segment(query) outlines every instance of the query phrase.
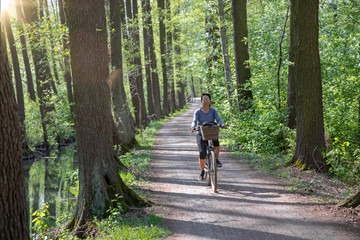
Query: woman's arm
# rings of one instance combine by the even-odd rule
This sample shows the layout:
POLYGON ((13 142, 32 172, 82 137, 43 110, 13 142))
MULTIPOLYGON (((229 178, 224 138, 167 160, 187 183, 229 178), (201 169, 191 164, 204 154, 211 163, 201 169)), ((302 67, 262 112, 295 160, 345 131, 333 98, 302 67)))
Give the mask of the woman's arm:
POLYGON ((215 111, 214 115, 215 115, 216 122, 220 125, 220 127, 226 128, 227 127, 226 124, 224 124, 218 113, 216 109, 214 109, 215 111))
POLYGON ((197 126, 198 122, 198 113, 197 115, 198 110, 197 109, 194 113, 194 115, 190 130, 192 132, 194 131, 196 126, 197 126))

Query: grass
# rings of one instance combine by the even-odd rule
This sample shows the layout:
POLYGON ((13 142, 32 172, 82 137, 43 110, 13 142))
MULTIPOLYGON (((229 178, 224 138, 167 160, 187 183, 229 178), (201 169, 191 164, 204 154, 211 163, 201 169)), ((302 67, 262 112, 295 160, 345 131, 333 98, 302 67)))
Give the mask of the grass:
POLYGON ((158 227, 158 225, 162 223, 162 219, 158 216, 156 216, 151 214, 147 214, 141 217, 128 217, 121 221, 116 227, 109 229, 105 228, 101 230, 100 236, 96 239, 108 240, 117 239, 158 239, 170 235, 170 231, 164 228, 158 227))

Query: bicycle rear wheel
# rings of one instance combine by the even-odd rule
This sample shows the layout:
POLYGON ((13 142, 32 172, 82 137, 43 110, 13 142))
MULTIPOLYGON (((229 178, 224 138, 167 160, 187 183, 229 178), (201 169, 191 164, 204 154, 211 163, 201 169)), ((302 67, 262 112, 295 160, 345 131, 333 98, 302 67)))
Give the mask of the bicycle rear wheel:
POLYGON ((209 178, 211 178, 211 185, 214 192, 217 192, 217 171, 216 158, 215 151, 211 151, 210 159, 211 165, 210 170, 210 174, 209 178))

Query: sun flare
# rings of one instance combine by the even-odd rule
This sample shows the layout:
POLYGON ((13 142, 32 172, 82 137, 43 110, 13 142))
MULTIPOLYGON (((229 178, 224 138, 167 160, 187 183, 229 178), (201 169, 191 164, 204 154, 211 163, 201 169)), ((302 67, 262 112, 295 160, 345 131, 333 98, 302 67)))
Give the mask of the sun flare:
POLYGON ((1 0, 1 12, 5 10, 8 10, 11 3, 13 3, 14 0, 1 0))

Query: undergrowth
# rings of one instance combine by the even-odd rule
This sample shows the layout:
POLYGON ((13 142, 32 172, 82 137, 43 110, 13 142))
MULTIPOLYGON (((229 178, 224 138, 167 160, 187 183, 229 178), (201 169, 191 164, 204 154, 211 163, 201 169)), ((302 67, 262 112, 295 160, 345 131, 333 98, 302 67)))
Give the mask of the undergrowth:
MULTIPOLYGON (((167 229, 160 227, 162 221, 161 217, 148 213, 141 209, 137 212, 132 211, 125 213, 122 208, 120 201, 113 199, 118 205, 107 210, 109 217, 101 220, 95 219, 91 225, 96 226, 95 230, 89 230, 88 239, 99 239, 103 240, 112 239, 158 239, 171 234, 167 229)), ((138 144, 132 151, 120 157, 120 159, 127 169, 120 172, 120 176, 126 184, 134 189, 139 194, 145 196, 148 194, 141 190, 141 186, 147 184, 147 180, 143 176, 148 168, 151 160, 150 150, 156 139, 156 134, 159 128, 168 120, 186 111, 189 108, 185 108, 174 113, 158 121, 149 123, 146 128, 142 129, 136 137, 138 144)), ((50 217, 46 207, 39 210, 34 213, 35 218, 34 221, 32 239, 79 239, 69 231, 61 231, 62 225, 65 225, 72 213, 63 213, 61 217, 56 220, 58 225, 51 229, 47 221, 50 217)))

